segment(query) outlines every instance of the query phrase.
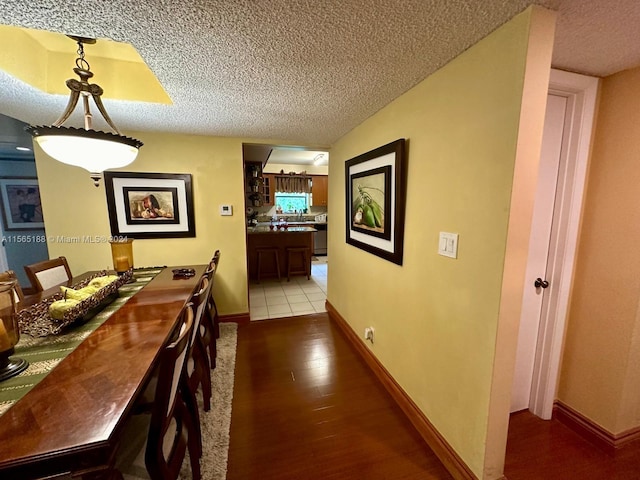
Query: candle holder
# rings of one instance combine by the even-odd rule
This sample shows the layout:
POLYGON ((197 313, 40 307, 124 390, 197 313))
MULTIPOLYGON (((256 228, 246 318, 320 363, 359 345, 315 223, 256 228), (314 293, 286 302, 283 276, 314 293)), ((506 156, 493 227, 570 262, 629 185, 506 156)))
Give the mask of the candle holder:
POLYGON ((133 239, 123 238, 124 239, 110 240, 112 255, 114 269, 118 275, 122 275, 130 269, 133 268, 133 254, 132 247, 133 239))
POLYGON ((28 363, 26 360, 17 358, 10 358, 14 353, 14 347, 19 342, 20 334, 17 319, 17 305, 15 293, 15 288, 17 284, 17 280, 0 282, 0 381, 16 376, 28 367, 28 363))

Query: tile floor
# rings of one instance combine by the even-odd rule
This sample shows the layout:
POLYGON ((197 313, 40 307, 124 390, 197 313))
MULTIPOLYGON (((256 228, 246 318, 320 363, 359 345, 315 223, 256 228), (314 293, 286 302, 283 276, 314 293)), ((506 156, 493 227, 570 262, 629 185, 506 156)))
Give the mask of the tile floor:
POLYGON ((325 306, 327 283, 327 256, 317 257, 312 262, 312 272, 309 280, 304 276, 294 276, 288 283, 286 277, 280 280, 274 279, 264 279, 261 283, 251 282, 249 288, 250 321, 326 312, 325 306))

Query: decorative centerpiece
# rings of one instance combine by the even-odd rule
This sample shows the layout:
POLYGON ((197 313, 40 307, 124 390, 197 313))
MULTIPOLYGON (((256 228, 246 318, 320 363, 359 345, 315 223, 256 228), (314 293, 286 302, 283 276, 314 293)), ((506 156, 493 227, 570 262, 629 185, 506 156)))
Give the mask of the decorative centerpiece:
POLYGON ((18 280, 0 282, 0 382, 19 374, 28 367, 28 362, 22 359, 10 358, 13 355, 15 346, 18 342, 20 334, 16 317, 16 300, 14 292, 18 280))
POLYGON ((110 240, 114 270, 120 275, 133 268, 133 253, 132 246, 133 240, 125 237, 123 238, 110 240))
POLYGON ((118 276, 108 275, 106 271, 102 271, 95 274, 70 288, 62 286, 60 292, 53 295, 32 306, 20 311, 17 316, 20 332, 36 337, 59 334, 66 326, 88 320, 103 308, 117 298, 119 287, 129 282, 133 276, 133 270, 130 269, 118 276))

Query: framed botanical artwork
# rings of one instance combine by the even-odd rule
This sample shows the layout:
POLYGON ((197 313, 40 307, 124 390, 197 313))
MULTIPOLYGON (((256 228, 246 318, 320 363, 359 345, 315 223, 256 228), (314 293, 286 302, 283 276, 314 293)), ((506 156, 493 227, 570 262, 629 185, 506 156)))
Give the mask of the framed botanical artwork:
POLYGON ((195 229, 192 184, 192 178, 189 174, 141 173, 104 171, 104 177, 111 232, 111 236, 123 236, 142 239, 161 238, 195 237, 195 229))
POLYGON ((406 192, 406 158, 405 139, 400 139, 348 160, 345 164, 346 196, 346 242, 361 249, 402 266, 406 192))
POLYGON ((0 195, 2 206, 4 225, 4 230, 24 230, 43 229, 44 225, 40 197, 40 193, 37 178, 33 177, 0 177, 0 195))

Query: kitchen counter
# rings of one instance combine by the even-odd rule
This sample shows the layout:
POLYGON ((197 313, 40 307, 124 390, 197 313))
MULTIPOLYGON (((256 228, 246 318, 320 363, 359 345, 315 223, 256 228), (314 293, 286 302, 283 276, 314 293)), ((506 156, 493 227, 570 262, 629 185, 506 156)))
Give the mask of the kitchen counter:
MULTIPOLYGON (((311 226, 291 226, 286 230, 270 229, 268 224, 247 228, 247 259, 249 278, 257 280, 257 250, 261 248, 276 248, 277 256, 281 278, 287 278, 288 260, 287 249, 293 247, 304 247, 308 249, 307 268, 311 272, 311 260, 314 250, 314 234, 318 231, 311 226)), ((260 276, 262 278, 277 276, 277 268, 273 257, 269 256, 263 258, 260 276)), ((292 271, 302 271, 302 261, 297 255, 292 261, 292 271)))
MULTIPOLYGON (((304 226, 323 225, 327 225, 327 222, 305 221, 286 221, 289 226, 295 225, 293 226, 304 226)), ((258 222, 257 226, 259 227, 264 226, 268 227, 272 223, 270 222, 258 222)))

